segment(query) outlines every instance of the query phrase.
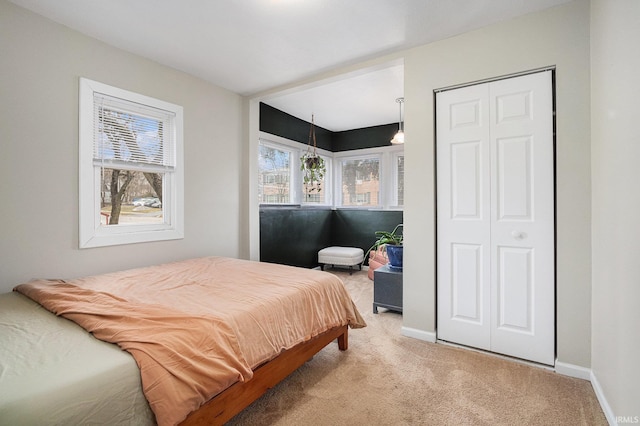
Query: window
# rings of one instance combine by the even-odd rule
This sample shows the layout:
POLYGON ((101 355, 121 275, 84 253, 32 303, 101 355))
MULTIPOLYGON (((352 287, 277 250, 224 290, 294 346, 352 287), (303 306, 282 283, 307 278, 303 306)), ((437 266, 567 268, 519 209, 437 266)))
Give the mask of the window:
POLYGON ((326 171, 321 182, 305 183, 301 162, 301 157, 309 152, 309 147, 305 144, 293 141, 274 135, 263 133, 260 137, 258 147, 258 192, 260 204, 299 205, 303 207, 315 206, 375 209, 402 209, 404 202, 404 148, 400 146, 381 147, 332 153, 318 148, 316 153, 323 159, 326 171))
POLYGON ((282 147, 265 143, 261 141, 259 148, 259 195, 260 203, 265 204, 289 204, 294 202, 291 189, 292 175, 292 160, 293 154, 292 150, 282 147))
POLYGON ((339 152, 334 155, 336 180, 336 185, 335 189, 340 196, 335 200, 336 207, 378 209, 402 209, 404 204, 404 146, 391 146, 339 152))
POLYGON ((80 78, 80 247, 83 248, 183 238, 183 214, 182 107, 86 79, 80 78))
POLYGON ((404 153, 395 156, 395 177, 396 205, 400 207, 404 206, 404 153))
POLYGON ((376 157, 349 159, 345 159, 341 161, 342 197, 342 206, 362 206, 375 207, 380 205, 380 157, 376 157))
POLYGON ((269 135, 270 139, 260 139, 258 147, 258 195, 260 204, 278 204, 331 205, 331 195, 330 179, 331 171, 331 158, 326 151, 319 155, 324 161, 326 171, 322 181, 305 184, 301 168, 301 157, 309 150, 306 145, 284 139, 273 135, 269 135))

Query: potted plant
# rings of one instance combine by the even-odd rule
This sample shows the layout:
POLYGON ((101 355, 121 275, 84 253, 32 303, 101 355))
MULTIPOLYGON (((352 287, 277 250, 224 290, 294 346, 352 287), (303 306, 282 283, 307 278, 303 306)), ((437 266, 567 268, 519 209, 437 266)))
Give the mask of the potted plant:
POLYGON ((326 167, 324 161, 324 159, 313 152, 307 152, 300 158, 301 164, 300 169, 303 173, 303 182, 308 192, 313 192, 314 190, 321 191, 321 187, 318 185, 323 179, 326 172, 326 167))
POLYGON ((391 269, 401 270, 403 265, 403 236, 402 232, 398 233, 399 229, 403 227, 403 224, 398 224, 391 232, 387 231, 376 231, 375 233, 378 237, 374 244, 370 247, 365 256, 365 259, 371 251, 375 250, 384 245, 386 248, 388 258, 391 269))
POLYGON ((301 164, 300 169, 303 173, 303 181, 305 188, 305 192, 308 196, 313 191, 321 192, 321 183, 326 172, 326 167, 323 158, 318 155, 316 151, 317 146, 316 141, 314 121, 314 117, 312 114, 312 120, 310 128, 308 146, 308 150, 300 159, 301 164))

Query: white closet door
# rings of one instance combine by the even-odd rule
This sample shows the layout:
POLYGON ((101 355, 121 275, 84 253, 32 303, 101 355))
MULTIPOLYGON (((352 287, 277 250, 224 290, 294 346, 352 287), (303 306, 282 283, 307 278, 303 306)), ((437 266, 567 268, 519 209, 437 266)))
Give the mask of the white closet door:
POLYGON ((488 261, 491 255, 490 238, 490 168, 488 85, 481 85, 437 94, 437 215, 438 237, 437 253, 438 291, 437 295, 438 311, 437 335, 441 339, 490 350, 490 269, 488 261))
POLYGON ((552 365, 554 361, 554 331, 555 319, 554 296, 554 204, 553 139, 551 72, 544 72, 490 83, 491 123, 491 187, 492 197, 491 228, 492 250, 492 299, 495 304, 492 314, 491 346, 493 351, 552 365))
MULTIPOLYGON (((554 200, 551 72, 543 72, 440 93, 437 98, 438 256, 438 338, 550 365, 554 363, 554 200), (480 170, 474 187, 453 182, 460 173, 453 154, 466 141, 479 141, 481 164, 472 167, 480 170), (478 136, 457 138, 453 117, 455 109, 470 102, 480 105, 477 124, 470 124, 478 136), (481 218, 463 217, 457 214, 451 199, 469 200, 475 197, 479 200, 481 218), (471 305, 480 307, 478 319, 462 316, 459 312, 468 312, 471 305), (481 337, 474 334, 480 322, 489 329, 481 337), (483 229, 467 232, 470 222, 483 229), (469 291, 474 277, 478 277, 475 287, 469 291), (475 235, 484 235, 480 241, 475 235), (478 97, 483 91, 485 98, 478 97)), ((467 165, 466 176, 471 176, 467 165)))

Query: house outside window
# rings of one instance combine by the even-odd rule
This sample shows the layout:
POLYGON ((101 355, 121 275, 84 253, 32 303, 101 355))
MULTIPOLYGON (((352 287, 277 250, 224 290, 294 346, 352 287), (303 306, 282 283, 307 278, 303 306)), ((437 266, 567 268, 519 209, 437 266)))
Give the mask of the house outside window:
POLYGON ((342 159, 340 170, 342 187, 341 192, 342 199, 341 205, 347 207, 355 206, 364 207, 380 207, 380 156, 348 159, 342 159))
POLYGON ((294 202, 292 195, 291 185, 292 179, 292 166, 293 151, 287 148, 261 142, 259 146, 259 195, 260 203, 265 204, 290 204, 294 202))
POLYGON ((183 185, 182 134, 183 112, 180 106, 90 80, 80 78, 80 238, 79 247, 84 248, 183 238, 183 185))

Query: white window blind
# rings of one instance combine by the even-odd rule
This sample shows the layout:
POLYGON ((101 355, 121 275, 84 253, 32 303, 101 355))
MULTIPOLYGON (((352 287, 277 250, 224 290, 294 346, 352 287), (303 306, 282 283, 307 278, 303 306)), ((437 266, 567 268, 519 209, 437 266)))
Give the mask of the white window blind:
POLYGON ((96 92, 94 92, 94 146, 93 150, 94 164, 104 167, 117 167, 148 172, 170 172, 174 170, 176 165, 176 149, 174 121, 175 113, 96 92))

